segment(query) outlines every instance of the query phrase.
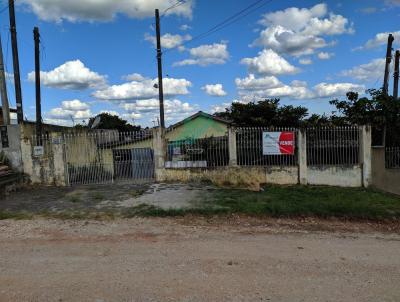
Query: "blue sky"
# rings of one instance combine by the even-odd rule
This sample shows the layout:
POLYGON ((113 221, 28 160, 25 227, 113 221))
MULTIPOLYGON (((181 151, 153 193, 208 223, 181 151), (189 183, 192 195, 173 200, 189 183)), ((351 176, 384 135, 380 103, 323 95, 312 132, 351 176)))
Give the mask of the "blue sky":
MULTIPOLYGON (((210 112, 224 108, 234 101, 246 102, 271 97, 280 97, 283 104, 302 105, 317 113, 329 113, 333 110, 328 103, 331 99, 341 97, 349 90, 363 91, 367 88, 381 87, 387 34, 391 32, 396 35, 395 47, 400 41, 400 30, 398 23, 400 12, 400 0, 311 1, 267 0, 258 2, 261 7, 226 28, 200 39, 193 39, 220 22, 256 2, 256 0, 236 1, 187 0, 176 8, 168 10, 161 22, 164 50, 164 74, 166 90, 166 111, 167 123, 175 122, 199 110, 210 112)), ((24 108, 27 119, 35 120, 35 89, 29 75, 34 69, 33 26, 39 26, 42 38, 42 109, 45 121, 66 125, 87 121, 89 117, 103 111, 113 112, 135 124, 152 125, 158 114, 157 90, 152 87, 157 76, 156 53, 154 47, 154 8, 158 7, 162 13, 178 0, 103 0, 94 6, 94 0, 17 0, 17 24, 24 108)), ((8 72, 13 73, 7 9, 0 14, 3 49, 8 72)), ((10 81, 8 89, 11 106, 15 106, 14 87, 10 81)))

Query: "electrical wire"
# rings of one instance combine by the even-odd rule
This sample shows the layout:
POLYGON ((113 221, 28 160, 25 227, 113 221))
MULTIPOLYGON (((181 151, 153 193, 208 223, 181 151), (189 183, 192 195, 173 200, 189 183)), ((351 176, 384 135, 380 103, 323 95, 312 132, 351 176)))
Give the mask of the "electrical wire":
POLYGON ((186 0, 178 0, 176 3, 169 7, 164 10, 161 15, 160 18, 161 19, 165 16, 168 11, 176 8, 186 3, 186 0))
MULTIPOLYGON (((196 41, 204 38, 229 26, 235 23, 254 12, 264 6, 272 2, 274 0, 258 0, 250 5, 215 25, 206 31, 194 37, 190 40, 186 42, 179 45, 180 46, 185 46, 196 41)), ((169 49, 163 52, 163 54, 170 52, 177 48, 172 48, 174 49, 169 49)))

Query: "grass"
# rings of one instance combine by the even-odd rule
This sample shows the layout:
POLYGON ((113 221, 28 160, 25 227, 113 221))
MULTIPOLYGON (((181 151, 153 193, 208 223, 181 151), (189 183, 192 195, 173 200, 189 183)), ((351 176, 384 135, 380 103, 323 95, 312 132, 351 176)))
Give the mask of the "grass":
POLYGON ((181 216, 187 214, 214 215, 219 214, 241 214, 276 217, 316 217, 325 218, 334 217, 347 219, 368 220, 396 220, 400 218, 400 197, 368 189, 354 188, 320 187, 298 186, 266 186, 263 192, 251 192, 243 190, 225 189, 216 191, 204 199, 201 207, 190 209, 170 209, 166 210, 152 206, 143 206, 139 209, 136 207, 126 214, 128 217, 137 215, 142 216, 181 216))
MULTIPOLYGON (((183 216, 189 214, 206 216, 213 215, 241 214, 253 216, 270 217, 308 217, 329 218, 333 217, 351 220, 368 220, 381 221, 388 220, 395 221, 400 219, 400 197, 368 189, 354 188, 321 187, 301 186, 266 186, 262 192, 256 192, 234 189, 221 189, 209 191, 201 197, 204 199, 195 202, 198 206, 194 208, 163 209, 155 206, 142 204, 128 209, 118 210, 92 211, 88 210, 80 211, 66 210, 58 213, 50 212, 39 213, 37 216, 62 219, 111 219, 120 217, 129 218, 138 216, 163 217, 183 216)), ((30 219, 35 216, 29 213, 21 212, 9 212, 0 210, 0 219, 30 219)), ((80 196, 72 195, 68 201, 75 202, 80 202, 80 196)))

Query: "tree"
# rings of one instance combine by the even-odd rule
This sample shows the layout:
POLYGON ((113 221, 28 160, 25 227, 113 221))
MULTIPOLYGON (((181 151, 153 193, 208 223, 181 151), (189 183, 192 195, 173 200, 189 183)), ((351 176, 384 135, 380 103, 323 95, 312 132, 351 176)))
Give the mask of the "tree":
POLYGON ((300 106, 296 107, 287 105, 283 106, 279 106, 280 99, 267 99, 259 102, 241 103, 235 102, 223 112, 219 112, 215 113, 216 116, 230 121, 238 126, 263 127, 275 126, 298 127, 302 125, 304 119, 308 114, 308 109, 300 106))
POLYGON ((384 94, 382 90, 370 89, 367 93, 371 96, 359 98, 358 93, 353 92, 349 92, 346 94, 347 100, 334 100, 330 101, 330 104, 335 106, 337 110, 345 121, 349 124, 370 125, 376 130, 386 129, 386 139, 388 143, 400 143, 400 135, 397 133, 400 126, 400 101, 395 99, 391 96, 384 94))
POLYGON ((130 124, 125 120, 121 119, 120 117, 116 115, 112 115, 108 113, 101 113, 96 116, 96 117, 90 118, 88 125, 89 128, 91 128, 96 118, 100 116, 100 123, 94 128, 99 129, 110 129, 117 130, 120 132, 122 132, 137 131, 141 129, 141 126, 134 126, 130 124))

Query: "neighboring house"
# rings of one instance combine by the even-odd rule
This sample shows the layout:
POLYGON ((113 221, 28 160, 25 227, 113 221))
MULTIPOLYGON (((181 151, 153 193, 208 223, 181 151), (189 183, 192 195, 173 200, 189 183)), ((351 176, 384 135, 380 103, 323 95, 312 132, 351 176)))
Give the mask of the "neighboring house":
MULTIPOLYGON (((77 138, 67 144, 68 154, 76 154, 73 156, 67 156, 68 165, 73 170, 96 163, 101 166, 101 169, 106 171, 116 178, 122 178, 135 173, 135 170, 151 170, 153 163, 153 138, 152 131, 149 130, 139 134, 122 134, 113 141, 99 141, 99 137, 95 136, 90 136, 90 138, 84 138, 84 142, 77 138), (81 151, 84 145, 86 152, 81 151), (141 165, 139 168, 135 165, 141 165)), ((216 155, 208 151, 215 142, 224 142, 220 145, 226 146, 223 152, 223 160, 228 160, 227 138, 229 122, 201 111, 169 127, 166 130, 165 136, 168 142, 167 151, 167 160, 166 167, 174 168, 193 167, 204 167, 213 161, 211 157, 216 155)))

